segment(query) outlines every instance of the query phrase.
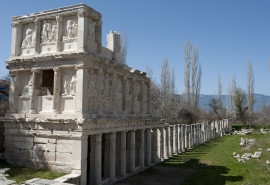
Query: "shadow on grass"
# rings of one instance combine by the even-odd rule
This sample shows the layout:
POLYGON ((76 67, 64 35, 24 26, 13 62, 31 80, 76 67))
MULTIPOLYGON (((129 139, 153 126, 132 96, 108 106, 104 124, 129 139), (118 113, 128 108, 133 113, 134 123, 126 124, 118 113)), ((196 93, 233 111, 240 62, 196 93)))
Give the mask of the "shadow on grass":
POLYGON ((180 184, 187 185, 224 185, 230 182, 239 182, 243 181, 243 176, 236 176, 228 175, 230 169, 225 166, 221 166, 205 164, 200 162, 201 157, 210 152, 214 147, 218 145, 223 144, 224 140, 223 138, 218 138, 214 141, 208 142, 201 145, 186 152, 172 157, 164 162, 159 164, 159 166, 168 167, 172 167, 189 170, 194 170, 195 172, 190 176, 186 177, 184 181, 180 184))
POLYGON ((198 159, 191 159, 187 161, 182 165, 183 168, 187 168, 187 167, 195 170, 195 173, 189 177, 182 183, 180 184, 187 185, 193 184, 200 185, 198 184, 207 185, 224 185, 229 182, 239 182, 243 180, 243 176, 233 176, 227 175, 230 169, 224 166, 221 166, 209 165, 201 163, 198 159))

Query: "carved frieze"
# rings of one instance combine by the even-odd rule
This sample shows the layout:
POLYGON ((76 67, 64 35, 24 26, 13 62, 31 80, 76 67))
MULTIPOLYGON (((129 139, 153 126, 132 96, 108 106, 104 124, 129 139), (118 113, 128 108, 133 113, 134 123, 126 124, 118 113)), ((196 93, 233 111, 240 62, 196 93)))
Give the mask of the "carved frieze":
POLYGON ((76 93, 76 75, 74 74, 64 73, 62 76, 62 95, 70 95, 74 96, 76 93))
POLYGON ((35 27, 34 23, 31 23, 24 25, 23 32, 23 37, 22 44, 21 48, 31 48, 35 47, 36 35, 35 31, 35 27))
POLYGON ((103 79, 103 88, 101 92, 102 95, 108 97, 110 97, 111 93, 110 94, 111 84, 112 83, 111 80, 109 73, 106 73, 103 79))
POLYGON ((56 21, 54 20, 43 20, 41 35, 41 42, 42 44, 46 44, 55 43, 56 42, 57 26, 56 21))
POLYGON ((64 24, 63 28, 64 26, 63 33, 64 31, 63 37, 63 41, 75 40, 77 38, 77 34, 78 26, 77 21, 74 16, 74 18, 67 18, 65 22, 64 20, 64 24))

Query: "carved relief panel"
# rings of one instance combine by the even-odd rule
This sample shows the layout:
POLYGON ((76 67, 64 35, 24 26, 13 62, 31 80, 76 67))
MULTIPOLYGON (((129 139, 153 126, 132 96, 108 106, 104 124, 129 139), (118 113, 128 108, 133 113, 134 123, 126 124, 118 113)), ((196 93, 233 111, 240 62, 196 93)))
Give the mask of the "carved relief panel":
POLYGON ((57 34, 58 30, 56 20, 44 20, 42 21, 41 32, 41 53, 55 52, 56 50, 56 42, 57 34))
POLYGON ((134 112, 136 113, 140 113, 141 111, 141 107, 142 95, 141 86, 141 82, 139 81, 135 81, 133 85, 133 90, 134 106, 134 112))
POLYGON ((114 106, 115 111, 119 113, 122 112, 122 108, 123 96, 123 80, 121 76, 116 76, 115 81, 115 88, 114 93, 115 91, 114 96, 115 96, 114 98, 115 102, 114 100, 114 104, 115 108, 114 106))
POLYGON ((97 110, 97 92, 98 84, 97 79, 98 81, 97 72, 97 71, 93 69, 90 69, 88 72, 87 84, 88 98, 88 110, 92 113, 96 112, 97 110))
POLYGON ((62 43, 62 47, 64 51, 69 50, 73 50, 77 49, 77 37, 78 27, 77 16, 72 16, 74 17, 65 17, 63 20, 63 32, 62 43))
POLYGON ((67 95, 74 96, 76 93, 76 74, 64 73, 62 76, 62 95, 67 95))
POLYGON ((107 112, 109 112, 110 111, 111 103, 112 88, 112 75, 109 73, 105 73, 103 79, 101 92, 102 98, 102 111, 107 112))
POLYGON ((88 41, 91 42, 95 42, 95 30, 96 22, 93 21, 89 19, 87 19, 88 21, 88 41))
POLYGON ((64 113, 67 112, 73 112, 75 109, 75 100, 74 96, 76 95, 76 73, 75 68, 63 68, 61 72, 61 94, 60 98, 61 108, 60 112, 64 113))
POLYGON ((24 25, 23 26, 23 31, 21 49, 21 55, 25 55, 34 54, 35 52, 36 37, 35 24, 33 23, 29 23, 24 25))
POLYGON ((32 93, 33 77, 31 72, 30 70, 28 71, 22 71, 18 72, 18 79, 20 79, 20 81, 18 85, 19 92, 18 93, 19 97, 18 102, 19 100, 19 112, 26 113, 30 110, 31 106, 30 99, 30 97, 32 93))
POLYGON ((131 109, 132 95, 132 84, 130 79, 128 77, 125 81, 125 109, 126 113, 131 113, 131 109))

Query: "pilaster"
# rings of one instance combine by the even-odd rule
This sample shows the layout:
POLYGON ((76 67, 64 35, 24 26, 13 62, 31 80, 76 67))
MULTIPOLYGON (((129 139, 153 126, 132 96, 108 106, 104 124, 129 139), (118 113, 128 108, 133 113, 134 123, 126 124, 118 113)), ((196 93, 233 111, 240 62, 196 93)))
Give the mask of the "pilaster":
POLYGON ((17 22, 12 22, 12 35, 11 52, 11 56, 17 56, 21 53, 20 52, 22 37, 22 31, 23 25, 21 23, 17 22))

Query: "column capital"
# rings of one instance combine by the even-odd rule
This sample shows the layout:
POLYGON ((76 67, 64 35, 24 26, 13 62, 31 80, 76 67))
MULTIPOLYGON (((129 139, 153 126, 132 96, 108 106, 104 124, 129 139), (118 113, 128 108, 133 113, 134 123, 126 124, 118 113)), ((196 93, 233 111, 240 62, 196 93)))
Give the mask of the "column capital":
POLYGON ((59 22, 57 21, 62 21, 63 19, 63 17, 58 15, 57 17, 56 15, 56 21, 59 22))
POLYGON ((11 24, 12 28, 15 28, 20 24, 17 20, 16 22, 12 22, 11 24))
POLYGON ((83 18, 85 15, 85 10, 81 9, 79 9, 77 13, 78 18, 83 18))

